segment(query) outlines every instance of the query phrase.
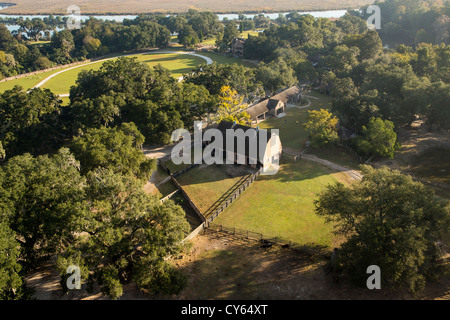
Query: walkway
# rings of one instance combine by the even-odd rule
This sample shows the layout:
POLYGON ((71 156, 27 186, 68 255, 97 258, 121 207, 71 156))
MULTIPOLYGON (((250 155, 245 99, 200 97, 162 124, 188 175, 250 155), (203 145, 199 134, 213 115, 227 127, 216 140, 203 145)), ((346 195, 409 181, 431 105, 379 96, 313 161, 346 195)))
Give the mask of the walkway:
MULTIPOLYGON (((68 68, 51 75, 43 80, 32 88, 39 88, 51 79, 67 71, 86 66, 92 64, 100 62, 104 62, 110 60, 129 56, 140 55, 133 52, 133 54, 129 54, 108 58, 95 61, 83 64, 68 68)), ((201 58, 205 60, 207 65, 213 64, 213 60, 210 58, 193 52, 175 51, 151 51, 142 53, 143 54, 180 54, 185 54, 195 56, 201 58)), ((70 94, 60 94, 59 97, 68 97, 70 94)), ((177 79, 182 82, 183 77, 181 77, 177 79)))
POLYGON ((304 153, 301 155, 301 159, 303 159, 316 162, 321 164, 334 170, 345 173, 355 180, 361 180, 363 176, 359 171, 348 168, 318 157, 314 155, 310 154, 306 154, 304 153))

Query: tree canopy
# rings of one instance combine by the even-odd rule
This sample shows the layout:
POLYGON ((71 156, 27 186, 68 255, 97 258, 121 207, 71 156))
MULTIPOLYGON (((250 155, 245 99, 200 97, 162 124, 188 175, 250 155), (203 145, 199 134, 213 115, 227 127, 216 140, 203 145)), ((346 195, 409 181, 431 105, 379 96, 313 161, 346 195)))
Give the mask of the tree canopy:
POLYGON ((382 287, 393 287, 406 285, 412 292, 416 293, 423 289, 426 282, 436 278, 439 274, 440 266, 438 260, 440 256, 438 243, 444 233, 449 231, 450 206, 448 201, 439 200, 429 188, 396 170, 391 170, 386 167, 375 169, 369 166, 363 166, 362 171, 364 176, 361 182, 348 187, 340 183, 328 185, 315 202, 317 214, 326 218, 327 221, 335 223, 338 231, 346 236, 347 240, 342 244, 338 254, 338 267, 350 278, 361 286, 365 285, 367 278, 366 268, 376 264, 381 270, 382 287))

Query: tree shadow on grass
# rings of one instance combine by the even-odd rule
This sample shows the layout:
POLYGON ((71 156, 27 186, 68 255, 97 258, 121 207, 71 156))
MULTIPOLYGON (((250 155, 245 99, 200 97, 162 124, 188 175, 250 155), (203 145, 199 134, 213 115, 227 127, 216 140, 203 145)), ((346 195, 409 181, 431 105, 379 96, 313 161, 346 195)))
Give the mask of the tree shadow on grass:
MULTIPOLYGON (((223 248, 206 252, 202 257, 184 268, 185 272, 190 274, 190 281, 187 290, 191 299, 274 299, 293 298, 289 295, 285 295, 282 291, 277 292, 276 288, 288 284, 289 280, 293 279, 293 275, 300 273, 310 264, 310 258, 292 253, 286 254, 286 250, 280 248, 262 249, 257 241, 239 238, 228 234, 214 234, 203 234, 212 241, 218 240, 225 244, 223 248)), ((296 289, 289 289, 295 294, 296 289)), ((298 288, 300 283, 293 286, 298 288)))
MULTIPOLYGON (((194 260, 184 265, 180 269, 189 275, 188 286, 181 295, 181 299, 190 299, 269 300, 393 300, 430 299, 449 299, 449 275, 435 283, 429 283, 423 292, 417 296, 412 296, 406 288, 373 290, 366 289, 365 283, 360 286, 353 285, 344 276, 338 283, 332 273, 328 273, 326 268, 329 258, 314 256, 302 251, 298 251, 275 246, 269 249, 262 249, 259 242, 228 233, 216 232, 210 232, 206 231, 199 236, 204 237, 211 246, 207 248, 196 248, 203 250, 194 260)), ((313 246, 307 250, 316 250, 313 246)))

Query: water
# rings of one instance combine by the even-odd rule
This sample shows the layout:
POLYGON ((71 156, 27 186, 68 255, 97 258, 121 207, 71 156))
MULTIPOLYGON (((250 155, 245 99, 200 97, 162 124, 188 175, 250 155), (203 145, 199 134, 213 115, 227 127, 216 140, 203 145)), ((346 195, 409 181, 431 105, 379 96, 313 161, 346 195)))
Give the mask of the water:
MULTIPOLYGON (((304 14, 309 14, 317 18, 339 18, 345 15, 348 10, 330 10, 326 11, 319 11, 299 12, 297 13, 304 14)), ((96 18, 102 20, 110 20, 114 21, 121 22, 125 19, 134 20, 138 15, 92 15, 96 18)), ((48 15, 8 15, 0 14, 0 17, 5 18, 16 18, 20 17, 33 19, 34 18, 41 18, 48 17, 48 15)), ((217 14, 220 21, 224 20, 225 18, 229 20, 237 19, 240 14, 217 14)), ((262 13, 271 19, 276 19, 280 13, 284 15, 288 14, 288 12, 281 12, 277 13, 262 13)), ((15 25, 7 25, 8 30, 11 32, 19 29, 19 26, 15 25)), ((80 15, 79 18, 81 20, 87 20, 92 16, 80 15)), ((253 18, 256 14, 244 14, 245 17, 249 18, 253 18)), ((0 10, 6 8, 6 6, 0 6, 0 10)))
MULTIPOLYGON (((304 14, 309 14, 315 17, 316 18, 339 18, 343 16, 344 16, 347 11, 348 10, 330 10, 326 11, 315 11, 303 12, 299 12, 297 13, 304 14)), ((240 14, 216 14, 219 16, 219 20, 224 20, 222 19, 226 18, 230 20, 237 19, 239 15, 240 14)), ((262 13, 266 16, 273 20, 277 18, 279 18, 278 17, 280 13, 283 15, 287 15, 289 12, 280 12, 278 13, 262 13)), ((244 14, 245 17, 249 18, 253 18, 253 17, 258 14, 244 14)))

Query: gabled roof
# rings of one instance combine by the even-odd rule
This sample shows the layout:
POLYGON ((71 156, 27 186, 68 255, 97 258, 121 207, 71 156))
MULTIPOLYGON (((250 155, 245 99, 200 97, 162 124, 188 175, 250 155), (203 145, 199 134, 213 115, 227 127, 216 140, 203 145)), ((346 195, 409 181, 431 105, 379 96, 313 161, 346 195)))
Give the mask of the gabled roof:
MULTIPOLYGON (((264 129, 249 127, 251 126, 242 125, 227 121, 223 121, 218 125, 217 129, 223 133, 223 150, 227 150, 227 140, 232 139, 236 139, 235 136, 230 134, 225 131, 228 129, 232 129, 234 130, 241 129, 246 132, 250 129, 255 130, 255 136, 257 142, 256 149, 259 155, 260 149, 260 137, 262 133, 266 135, 266 142, 269 142, 272 137, 272 133, 269 131, 264 129)), ((250 152, 250 144, 249 137, 246 137, 245 150, 245 155, 248 156, 250 152)), ((235 140, 234 148, 233 152, 240 154, 237 149, 237 145, 235 140)), ((268 146, 263 146, 266 147, 268 146)))
POLYGON ((282 100, 271 98, 270 98, 268 102, 267 108, 270 110, 274 109, 278 105, 281 100, 282 102, 282 100))
POLYGON ((266 99, 248 108, 247 108, 246 112, 250 115, 250 119, 254 119, 263 114, 276 107, 280 100, 285 103, 297 97, 301 93, 301 89, 297 86, 292 87, 287 89, 268 99, 266 99))
POLYGON ((269 99, 267 99, 265 100, 252 106, 245 110, 250 116, 250 119, 252 119, 256 118, 261 115, 269 111, 268 105, 269 103, 269 99))
POLYGON ((300 94, 301 93, 301 89, 297 86, 292 86, 292 87, 285 90, 272 97, 271 99, 280 100, 281 100, 284 102, 286 102, 294 98, 300 94))

